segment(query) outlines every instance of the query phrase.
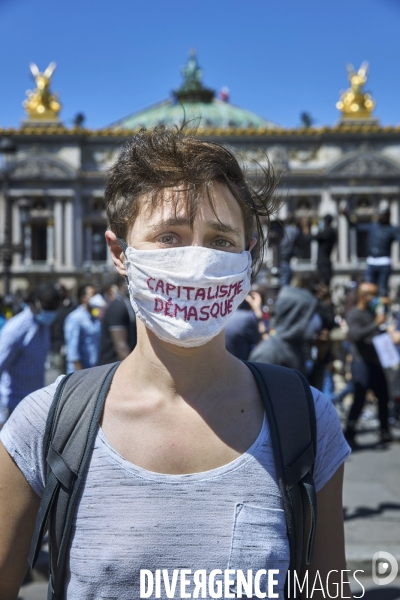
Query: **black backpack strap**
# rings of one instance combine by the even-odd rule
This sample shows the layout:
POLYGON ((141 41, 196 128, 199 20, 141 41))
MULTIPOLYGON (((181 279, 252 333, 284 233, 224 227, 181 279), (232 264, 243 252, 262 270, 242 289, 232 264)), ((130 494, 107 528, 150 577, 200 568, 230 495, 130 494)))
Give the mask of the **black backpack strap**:
POLYGON ((47 473, 46 484, 39 509, 32 540, 28 564, 33 568, 39 552, 47 525, 50 532, 50 574, 48 600, 61 600, 63 596, 65 566, 70 532, 75 512, 78 496, 92 451, 105 400, 114 374, 119 364, 115 363, 76 372, 64 378, 57 388, 47 420, 43 444, 43 450, 47 465, 47 473))
MULTIPOLYGON (((260 392, 268 419, 279 488, 282 496, 290 549, 290 572, 296 571, 300 576, 303 559, 304 525, 307 507, 310 508, 311 520, 305 561, 308 566, 312 559, 317 514, 316 497, 313 475, 317 441, 315 407, 310 387, 304 376, 294 370, 269 364, 246 362, 252 372, 260 392)), ((290 590, 286 589, 287 597, 293 597, 290 590)))

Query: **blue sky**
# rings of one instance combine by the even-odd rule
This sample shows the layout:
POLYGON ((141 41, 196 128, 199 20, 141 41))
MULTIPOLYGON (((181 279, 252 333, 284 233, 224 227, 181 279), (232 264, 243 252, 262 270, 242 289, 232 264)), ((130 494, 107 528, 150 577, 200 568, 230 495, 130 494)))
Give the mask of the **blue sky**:
POLYGON ((357 68, 364 59, 370 63, 370 75, 367 86, 377 103, 375 114, 383 124, 400 124, 400 0, 80 0, 0 0, 0 58, 1 68, 0 127, 18 126, 25 113, 22 107, 26 89, 33 87, 28 66, 33 60, 43 71, 51 60, 57 63, 52 88, 59 93, 63 108, 60 118, 69 126, 75 114, 82 111, 86 116, 86 125, 95 128, 102 127, 166 98, 181 82, 180 70, 191 47, 196 47, 206 86, 219 90, 223 86, 229 86, 231 101, 286 127, 299 125, 301 111, 309 111, 319 125, 334 124, 339 117, 335 106, 340 90, 348 86, 345 64, 351 61, 357 68))

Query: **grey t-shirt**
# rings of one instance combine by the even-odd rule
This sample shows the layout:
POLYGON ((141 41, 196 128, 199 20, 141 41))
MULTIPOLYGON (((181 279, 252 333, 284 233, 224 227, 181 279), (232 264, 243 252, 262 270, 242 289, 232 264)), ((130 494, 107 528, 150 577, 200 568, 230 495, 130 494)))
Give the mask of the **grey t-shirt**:
MULTIPOLYGON (((150 472, 127 461, 113 449, 99 427, 93 452, 80 497, 71 535, 65 594, 66 600, 132 600, 140 597, 139 578, 141 569, 151 570, 167 569, 171 580, 173 569, 207 570, 224 569, 242 570, 279 569, 278 585, 275 589, 283 599, 283 588, 289 561, 289 550, 282 502, 277 483, 268 426, 265 420, 257 439, 248 451, 227 465, 205 472, 183 475, 169 475, 150 472)), ((56 388, 55 383, 30 395, 20 403, 0 433, 0 439, 38 496, 43 494, 45 468, 42 452, 42 442, 47 414, 56 388)), ((318 390, 313 390, 317 419, 318 445, 315 473, 316 490, 321 489, 351 452, 344 439, 336 410, 318 390)), ((267 591, 267 578, 261 578, 261 589, 267 591)), ((179 581, 174 597, 181 598, 179 581)), ((167 598, 164 585, 161 585, 161 598, 167 598)), ((190 593, 193 586, 188 585, 185 592, 190 593)))

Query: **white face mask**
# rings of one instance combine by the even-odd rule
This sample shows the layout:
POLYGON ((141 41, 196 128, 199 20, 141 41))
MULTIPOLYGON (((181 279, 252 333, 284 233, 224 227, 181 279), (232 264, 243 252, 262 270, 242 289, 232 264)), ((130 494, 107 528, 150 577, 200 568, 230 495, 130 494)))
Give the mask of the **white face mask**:
POLYGON ((247 250, 239 254, 199 247, 188 246, 168 249, 139 250, 129 247, 119 239, 127 259, 126 266, 128 275, 130 300, 138 318, 158 337, 166 342, 185 347, 202 346, 222 331, 230 317, 249 292, 251 288, 252 257, 247 250))

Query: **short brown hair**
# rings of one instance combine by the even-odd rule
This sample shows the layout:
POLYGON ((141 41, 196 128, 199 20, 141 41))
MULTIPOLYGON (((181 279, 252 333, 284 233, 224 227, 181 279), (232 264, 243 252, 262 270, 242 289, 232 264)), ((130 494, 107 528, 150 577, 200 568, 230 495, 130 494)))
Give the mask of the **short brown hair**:
POLYGON ((254 263, 261 264, 266 237, 261 217, 265 218, 267 224, 277 205, 274 195, 277 183, 271 165, 258 168, 257 184, 251 184, 232 152, 220 144, 201 140, 187 133, 184 129, 176 130, 159 125, 153 129, 139 131, 123 148, 116 162, 108 172, 105 191, 105 197, 110 228, 119 238, 126 239, 129 224, 133 222, 140 209, 140 197, 149 193, 154 206, 162 200, 162 189, 178 187, 185 192, 189 217, 193 223, 197 208, 206 191, 212 208, 215 212, 212 190, 212 183, 216 181, 225 183, 241 207, 244 219, 246 244, 255 233, 258 241, 254 254, 254 263))

